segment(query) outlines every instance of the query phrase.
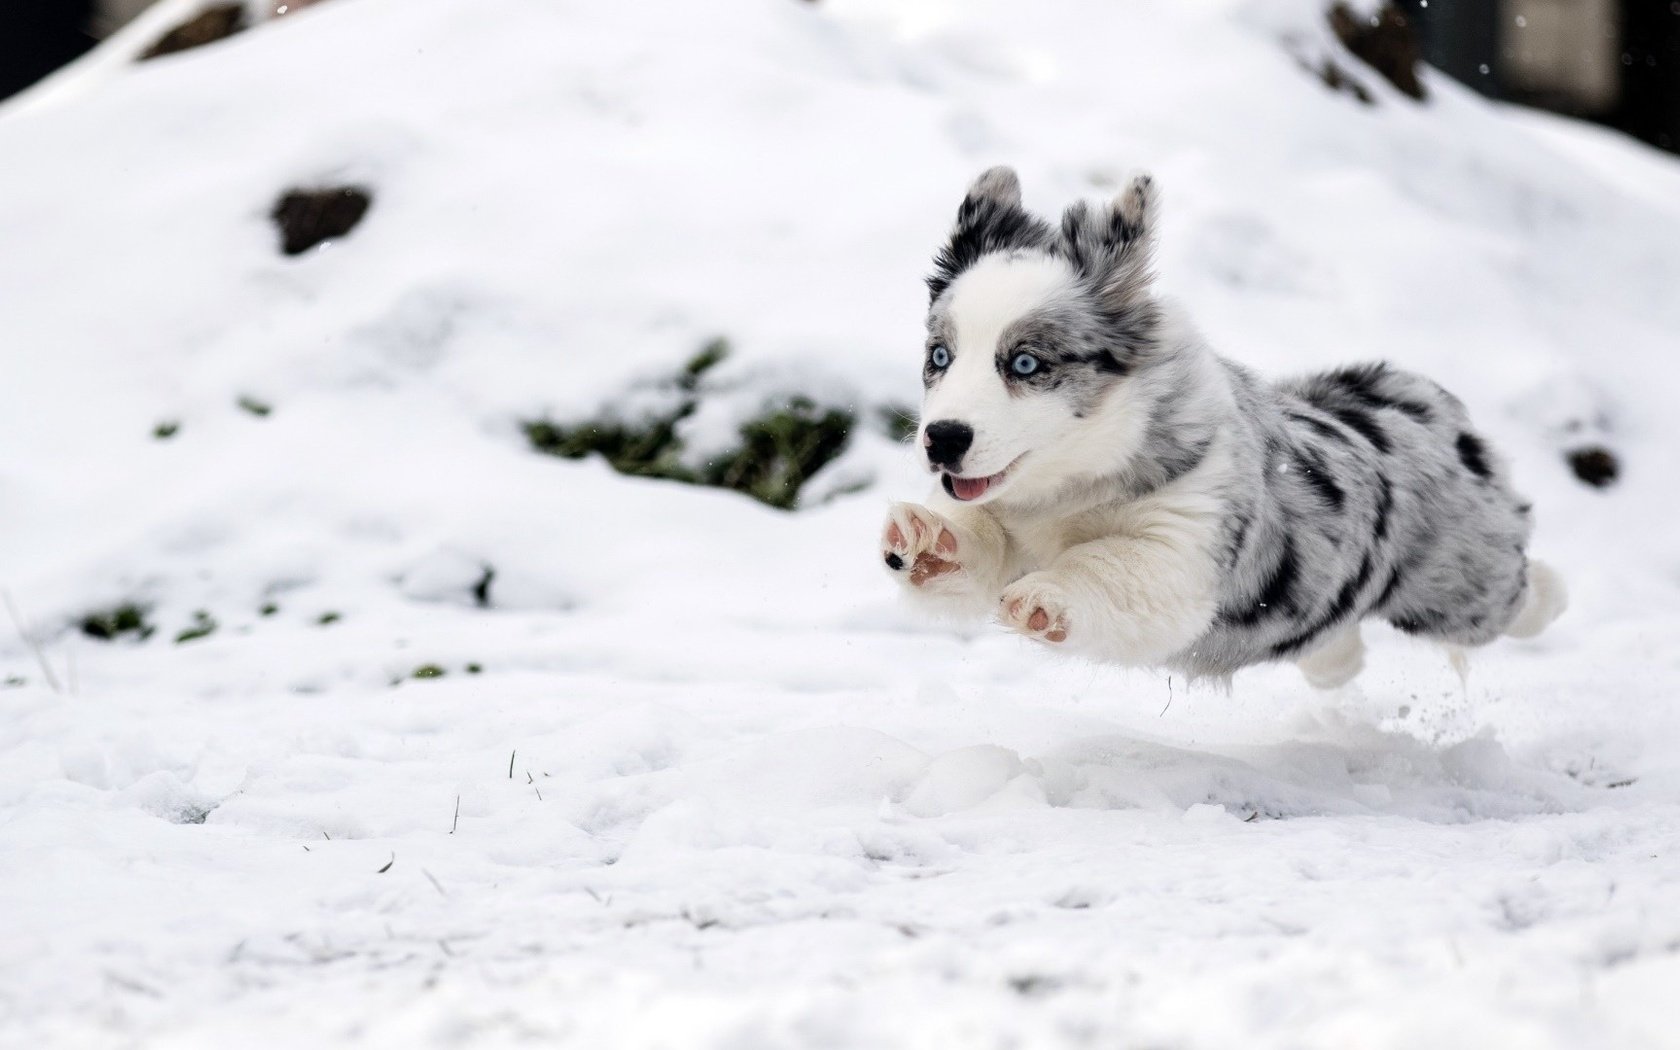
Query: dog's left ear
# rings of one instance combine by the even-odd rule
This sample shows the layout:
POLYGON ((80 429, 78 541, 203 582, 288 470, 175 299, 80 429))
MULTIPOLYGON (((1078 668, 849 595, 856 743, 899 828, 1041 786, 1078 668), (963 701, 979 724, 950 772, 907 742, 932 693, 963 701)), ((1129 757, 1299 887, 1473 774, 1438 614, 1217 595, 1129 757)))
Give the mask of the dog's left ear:
POLYGON ((1083 276, 1094 282, 1105 304, 1116 309, 1138 305, 1148 299, 1154 243, 1153 225, 1156 211, 1156 191, 1151 176, 1139 175, 1105 208, 1095 208, 1082 201, 1065 210, 1061 229, 1062 247, 1068 259, 1083 276))
POLYGON ((972 183, 959 207, 949 240, 934 259, 934 271, 927 279, 931 302, 939 297, 959 275, 985 255, 991 252, 1049 248, 1054 239, 1050 226, 1023 209, 1020 181, 1012 168, 1001 166, 986 170, 972 183))
POLYGON ((988 214, 1000 211, 1020 210, 1022 206, 1022 192, 1018 175, 1011 167, 995 166, 982 173, 970 186, 958 211, 957 228, 980 225, 988 214))

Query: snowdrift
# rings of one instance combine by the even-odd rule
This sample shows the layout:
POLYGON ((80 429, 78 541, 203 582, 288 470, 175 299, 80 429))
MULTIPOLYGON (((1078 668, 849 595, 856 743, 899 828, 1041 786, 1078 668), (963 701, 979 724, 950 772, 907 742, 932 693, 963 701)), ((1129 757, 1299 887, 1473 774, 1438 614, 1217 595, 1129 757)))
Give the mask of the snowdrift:
POLYGON ((1426 102, 1409 99, 1340 48, 1315 3, 1229 0, 1164 4, 723 1, 327 0, 213 44, 136 62, 195 3, 170 1, 0 114, 0 578, 9 606, 0 648, 0 1033, 29 1045, 296 1044, 672 1046, 1638 1046, 1668 1040, 1667 992, 1680 980, 1680 852, 1680 562, 1671 532, 1680 320, 1680 165, 1606 132, 1490 104, 1425 70, 1426 102), (1226 696, 1153 675, 1061 663, 993 631, 955 632, 905 617, 872 547, 884 503, 925 484, 898 437, 917 398, 924 267, 970 177, 995 162, 1018 167, 1031 205, 1050 212, 1147 167, 1164 187, 1162 281, 1223 352, 1274 374, 1378 357, 1430 373, 1464 398, 1538 507, 1537 551, 1570 578, 1572 612, 1542 639, 1490 648, 1461 681, 1440 653, 1381 630, 1359 688, 1320 698, 1289 667, 1247 671, 1226 696), (347 188, 369 197, 351 225, 288 256, 274 216, 287 193, 347 188), (1613 485, 1583 485, 1567 457, 1603 447, 1617 458, 1613 485), (1325 86, 1327 59, 1369 96, 1325 86))

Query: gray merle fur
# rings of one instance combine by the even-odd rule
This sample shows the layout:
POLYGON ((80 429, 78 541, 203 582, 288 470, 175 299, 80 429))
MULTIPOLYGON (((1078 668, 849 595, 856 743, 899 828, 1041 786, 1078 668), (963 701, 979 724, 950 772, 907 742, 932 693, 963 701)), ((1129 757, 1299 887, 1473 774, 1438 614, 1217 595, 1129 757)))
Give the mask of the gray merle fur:
POLYGON ((1221 583, 1219 613, 1206 633, 1175 661, 1194 673, 1221 676, 1252 662, 1299 656, 1346 624, 1370 617, 1384 618, 1402 630, 1459 645, 1480 645, 1495 639, 1517 614, 1523 594, 1529 522, 1502 466, 1474 434, 1462 404, 1431 381, 1378 363, 1358 369, 1358 385, 1346 383, 1347 370, 1268 384, 1234 362, 1220 361, 1234 404, 1217 433, 1236 464, 1225 484, 1229 499, 1242 504, 1248 524, 1221 583), (1351 434, 1325 424, 1325 415, 1341 422, 1351 434))

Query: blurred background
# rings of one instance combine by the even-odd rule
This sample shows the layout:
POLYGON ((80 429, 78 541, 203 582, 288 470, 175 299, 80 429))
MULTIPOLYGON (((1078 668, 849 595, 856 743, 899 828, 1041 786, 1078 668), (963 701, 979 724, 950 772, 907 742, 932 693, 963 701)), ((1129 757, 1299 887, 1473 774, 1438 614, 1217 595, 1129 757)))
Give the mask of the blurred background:
MULTIPOLYGON (((1680 5, 1671 0, 1433 0, 1399 0, 1398 8, 1425 61, 1482 94, 1600 122, 1667 150, 1680 151, 1680 5)), ((85 51, 139 14, 152 0, 12 0, 0 15, 0 98, 19 91, 85 51)), ((311 1, 299 0, 289 5, 293 9, 311 1)))

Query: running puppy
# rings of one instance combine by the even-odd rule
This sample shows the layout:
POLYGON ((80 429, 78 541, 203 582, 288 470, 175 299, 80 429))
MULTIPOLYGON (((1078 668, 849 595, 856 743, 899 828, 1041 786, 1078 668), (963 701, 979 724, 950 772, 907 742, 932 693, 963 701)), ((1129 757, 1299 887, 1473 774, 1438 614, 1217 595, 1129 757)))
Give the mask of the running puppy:
POLYGON ((1462 647, 1536 634, 1564 609, 1565 593, 1557 574, 1525 557, 1531 508, 1512 491, 1503 462, 1475 432, 1460 401, 1429 379, 1373 363, 1271 384, 1217 356, 1152 292, 1150 262, 1155 205, 1150 179, 1137 178, 1107 207, 1073 204, 1055 228, 1024 210, 1015 172, 994 167, 972 184, 931 277, 920 441, 939 486, 925 505, 896 503, 883 532, 883 560, 910 595, 941 612, 997 619, 1026 636, 1104 661, 1174 668, 1195 677, 1223 678, 1255 662, 1295 659, 1315 686, 1332 687, 1352 679, 1364 662, 1359 622, 1377 616, 1406 632, 1462 647))

